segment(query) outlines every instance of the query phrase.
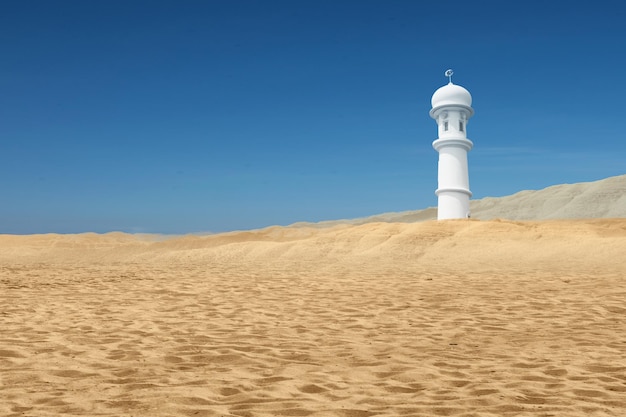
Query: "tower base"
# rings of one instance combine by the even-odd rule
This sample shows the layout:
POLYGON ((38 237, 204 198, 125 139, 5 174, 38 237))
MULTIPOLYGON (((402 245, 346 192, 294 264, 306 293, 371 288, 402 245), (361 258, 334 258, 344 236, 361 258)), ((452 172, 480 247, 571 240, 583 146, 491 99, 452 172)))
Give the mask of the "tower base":
POLYGON ((455 219, 465 219, 470 217, 469 199, 470 197, 469 192, 464 190, 463 191, 437 190, 438 200, 438 211, 437 220, 455 219))

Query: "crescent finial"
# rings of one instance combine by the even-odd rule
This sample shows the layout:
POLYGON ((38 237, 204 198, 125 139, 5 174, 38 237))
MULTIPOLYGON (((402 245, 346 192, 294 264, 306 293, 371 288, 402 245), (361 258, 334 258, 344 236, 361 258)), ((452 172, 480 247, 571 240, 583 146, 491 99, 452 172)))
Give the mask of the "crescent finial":
POLYGON ((445 76, 449 78, 449 83, 452 84, 452 76, 454 73, 452 69, 449 69, 445 71, 445 76))

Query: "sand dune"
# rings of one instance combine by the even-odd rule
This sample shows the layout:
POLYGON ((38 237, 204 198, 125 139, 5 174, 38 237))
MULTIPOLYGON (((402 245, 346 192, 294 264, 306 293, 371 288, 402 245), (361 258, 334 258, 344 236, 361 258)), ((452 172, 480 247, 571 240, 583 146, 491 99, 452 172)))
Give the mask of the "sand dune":
POLYGON ((255 231, 164 239, 159 237, 112 234, 0 236, 0 415, 5 416, 488 416, 624 416, 626 408, 626 219, 598 219, 594 220, 525 222, 505 221, 463 221, 337 225, 333 227, 274 227, 255 231))
MULTIPOLYGON (((472 218, 483 220, 499 219, 525 220, 570 219, 606 218, 626 218, 626 174, 597 181, 580 183, 555 185, 541 190, 525 190, 509 196, 501 197, 489 197, 470 201, 472 218)), ((298 222, 295 226, 308 226, 325 227, 341 224, 361 224, 373 222, 414 222, 432 220, 437 219, 437 211, 434 206, 423 210, 385 213, 363 218, 340 220, 325 221, 317 223, 298 222)))
POLYGON ((507 197, 493 198, 486 198, 477 201, 471 209, 476 218, 483 219, 503 218, 519 220, 566 219, 599 218, 617 218, 626 217, 626 174, 593 182, 557 185, 536 191, 523 191, 507 197))

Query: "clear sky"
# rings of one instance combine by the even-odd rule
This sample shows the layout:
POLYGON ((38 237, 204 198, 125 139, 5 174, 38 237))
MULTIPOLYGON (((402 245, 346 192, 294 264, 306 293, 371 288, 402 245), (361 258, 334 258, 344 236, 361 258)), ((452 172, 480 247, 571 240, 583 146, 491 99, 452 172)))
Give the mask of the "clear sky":
POLYGON ((0 233, 150 232, 159 233, 214 232, 414 210, 436 205, 437 154, 430 145, 437 135, 436 124, 428 115, 432 93, 446 82, 444 70, 454 68, 453 81, 472 92, 475 115, 468 124, 468 136, 476 145, 469 155, 470 185, 475 197, 500 196, 557 184, 596 180, 626 173, 626 3, 621 0, 584 2, 561 1, 269 0, 160 1, 156 0, 46 1, 3 1, 0 10, 0 233))

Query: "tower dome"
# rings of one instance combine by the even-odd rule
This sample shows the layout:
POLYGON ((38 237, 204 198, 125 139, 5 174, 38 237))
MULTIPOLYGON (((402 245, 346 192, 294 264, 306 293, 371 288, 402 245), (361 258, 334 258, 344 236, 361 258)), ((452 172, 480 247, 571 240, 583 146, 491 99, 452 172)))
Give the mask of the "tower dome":
POLYGON ((468 109, 473 115, 473 110, 471 109, 472 99, 471 95, 468 90, 467 90, 461 86, 453 84, 450 80, 448 84, 436 90, 431 99, 432 108, 431 115, 442 106, 459 106, 468 109))

